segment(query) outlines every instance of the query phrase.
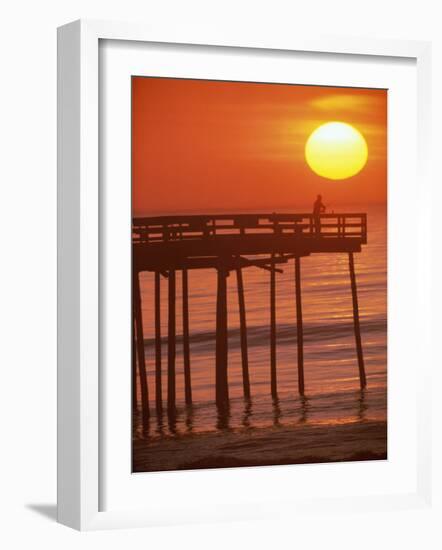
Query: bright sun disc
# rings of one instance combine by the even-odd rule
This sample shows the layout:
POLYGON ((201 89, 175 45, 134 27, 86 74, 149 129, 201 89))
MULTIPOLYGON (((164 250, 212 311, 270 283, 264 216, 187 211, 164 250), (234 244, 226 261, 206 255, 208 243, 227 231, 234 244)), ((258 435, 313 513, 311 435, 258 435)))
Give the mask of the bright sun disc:
POLYGON ((361 171, 367 162, 368 154, 368 149, 366 141, 363 135, 355 128, 349 124, 341 122, 330 122, 322 125, 315 129, 309 137, 306 143, 305 150, 306 161, 312 170, 317 174, 322 177, 334 180, 345 179, 355 175, 361 171))

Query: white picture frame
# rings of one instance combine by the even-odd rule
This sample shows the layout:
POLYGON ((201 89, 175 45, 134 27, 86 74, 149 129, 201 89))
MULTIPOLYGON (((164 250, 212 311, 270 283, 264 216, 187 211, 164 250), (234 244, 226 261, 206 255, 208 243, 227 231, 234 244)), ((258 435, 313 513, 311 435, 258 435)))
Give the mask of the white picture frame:
MULTIPOLYGON (((159 36, 151 29, 132 24, 91 21, 76 21, 60 28, 58 34, 58 274, 58 521, 80 530, 153 525, 247 517, 261 517, 298 513, 312 513, 329 509, 347 511, 356 506, 365 511, 429 505, 431 495, 429 403, 431 358, 428 344, 430 315, 423 315, 418 336, 425 353, 416 382, 417 478, 416 491, 360 496, 323 496, 297 501, 284 498, 275 506, 275 499, 251 502, 243 514, 234 505, 228 515, 224 509, 197 504, 184 514, 178 509, 169 514, 162 508, 153 513, 152 509, 120 506, 107 511, 102 509, 100 485, 103 481, 100 390, 101 282, 102 275, 100 222, 101 200, 99 166, 100 151, 99 126, 99 49, 101 40, 210 46, 273 51, 323 53, 338 55, 415 59, 417 75, 417 113, 418 213, 417 217, 419 266, 415 289, 420 313, 430 311, 430 224, 431 187, 427 169, 428 162, 430 105, 429 90, 430 68, 430 43, 348 38, 341 37, 312 39, 299 36, 269 43, 263 38, 220 37, 186 36, 186 32, 173 32, 171 36, 159 36)), ((219 475, 215 472, 204 472, 204 480, 219 475)), ((169 475, 188 476, 192 473, 181 472, 169 475)))

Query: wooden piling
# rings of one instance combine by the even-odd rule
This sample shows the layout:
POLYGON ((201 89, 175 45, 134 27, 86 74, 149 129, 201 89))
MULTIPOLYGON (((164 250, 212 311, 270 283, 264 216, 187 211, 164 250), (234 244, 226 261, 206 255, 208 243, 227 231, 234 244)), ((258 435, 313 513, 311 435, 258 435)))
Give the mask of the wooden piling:
POLYGON ((135 330, 136 332, 135 323, 135 316, 133 316, 132 325, 132 408, 133 412, 137 412, 137 371, 136 352, 137 348, 136 347, 136 339, 135 330))
POLYGON ((185 397, 185 401, 188 406, 192 403, 191 372, 190 369, 190 356, 189 333, 189 317, 188 294, 188 273, 187 269, 182 269, 182 311, 183 333, 183 351, 184 373, 185 397))
POLYGON ((349 252, 349 265, 351 284, 353 308, 354 328, 356 346, 357 352, 359 372, 361 390, 366 387, 366 377, 363 356, 360 328, 359 313, 357 292, 355 271, 353 253, 349 252))
POLYGON ((135 327, 138 364, 140 383, 143 417, 147 418, 149 415, 149 405, 148 386, 145 361, 144 336, 143 332, 142 311, 140 283, 138 273, 134 273, 133 280, 133 302, 135 327))
POLYGON ((174 270, 170 270, 168 274, 168 395, 168 411, 174 413, 176 408, 176 380, 175 371, 176 349, 176 276, 174 270))
POLYGON ((228 331, 227 308, 227 281, 228 271, 222 266, 217 269, 217 301, 216 324, 216 402, 218 407, 225 408, 228 404, 229 395, 228 390, 228 374, 227 370, 228 364, 228 331))
POLYGON ((276 358, 276 275, 274 259, 274 254, 272 254, 272 258, 270 276, 270 359, 271 381, 271 394, 273 398, 277 398, 277 381, 276 358))
POLYGON ((238 299, 239 309, 240 335, 242 367, 243 387, 243 393, 245 398, 250 399, 250 385, 248 361, 248 346, 247 335, 246 314, 243 279, 241 266, 236 269, 237 281, 238 299))
POLYGON ((303 345, 303 327, 302 312, 301 289, 301 281, 300 256, 295 256, 295 275, 296 297, 297 334, 297 349, 298 371, 298 387, 300 395, 304 395, 304 368, 303 345))
POLYGON ((162 411, 162 356, 161 333, 161 283, 160 274, 157 270, 155 273, 155 344, 155 387, 156 407, 158 411, 162 411))

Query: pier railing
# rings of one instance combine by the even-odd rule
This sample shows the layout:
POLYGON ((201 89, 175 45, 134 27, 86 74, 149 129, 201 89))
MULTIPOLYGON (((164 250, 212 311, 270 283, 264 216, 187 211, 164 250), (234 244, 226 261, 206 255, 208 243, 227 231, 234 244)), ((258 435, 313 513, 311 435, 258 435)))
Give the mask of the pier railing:
POLYGON ((367 238, 367 218, 365 213, 323 214, 316 216, 312 214, 269 214, 209 215, 165 216, 138 218, 133 219, 133 242, 143 244, 181 240, 209 239, 221 236, 270 234, 277 235, 293 235, 304 238, 340 238, 344 239, 357 238, 365 245, 367 238))

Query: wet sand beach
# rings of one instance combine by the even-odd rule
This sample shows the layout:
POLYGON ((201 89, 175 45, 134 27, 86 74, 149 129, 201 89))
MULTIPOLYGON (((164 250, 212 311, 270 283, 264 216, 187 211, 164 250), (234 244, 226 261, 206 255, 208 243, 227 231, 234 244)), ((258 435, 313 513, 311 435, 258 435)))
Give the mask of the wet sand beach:
POLYGON ((165 436, 160 439, 138 439, 134 441, 134 454, 133 471, 138 472, 248 466, 255 466, 373 460, 387 459, 387 423, 383 421, 358 421, 332 425, 326 424, 283 426, 277 426, 262 428, 253 428, 172 436, 165 436))

